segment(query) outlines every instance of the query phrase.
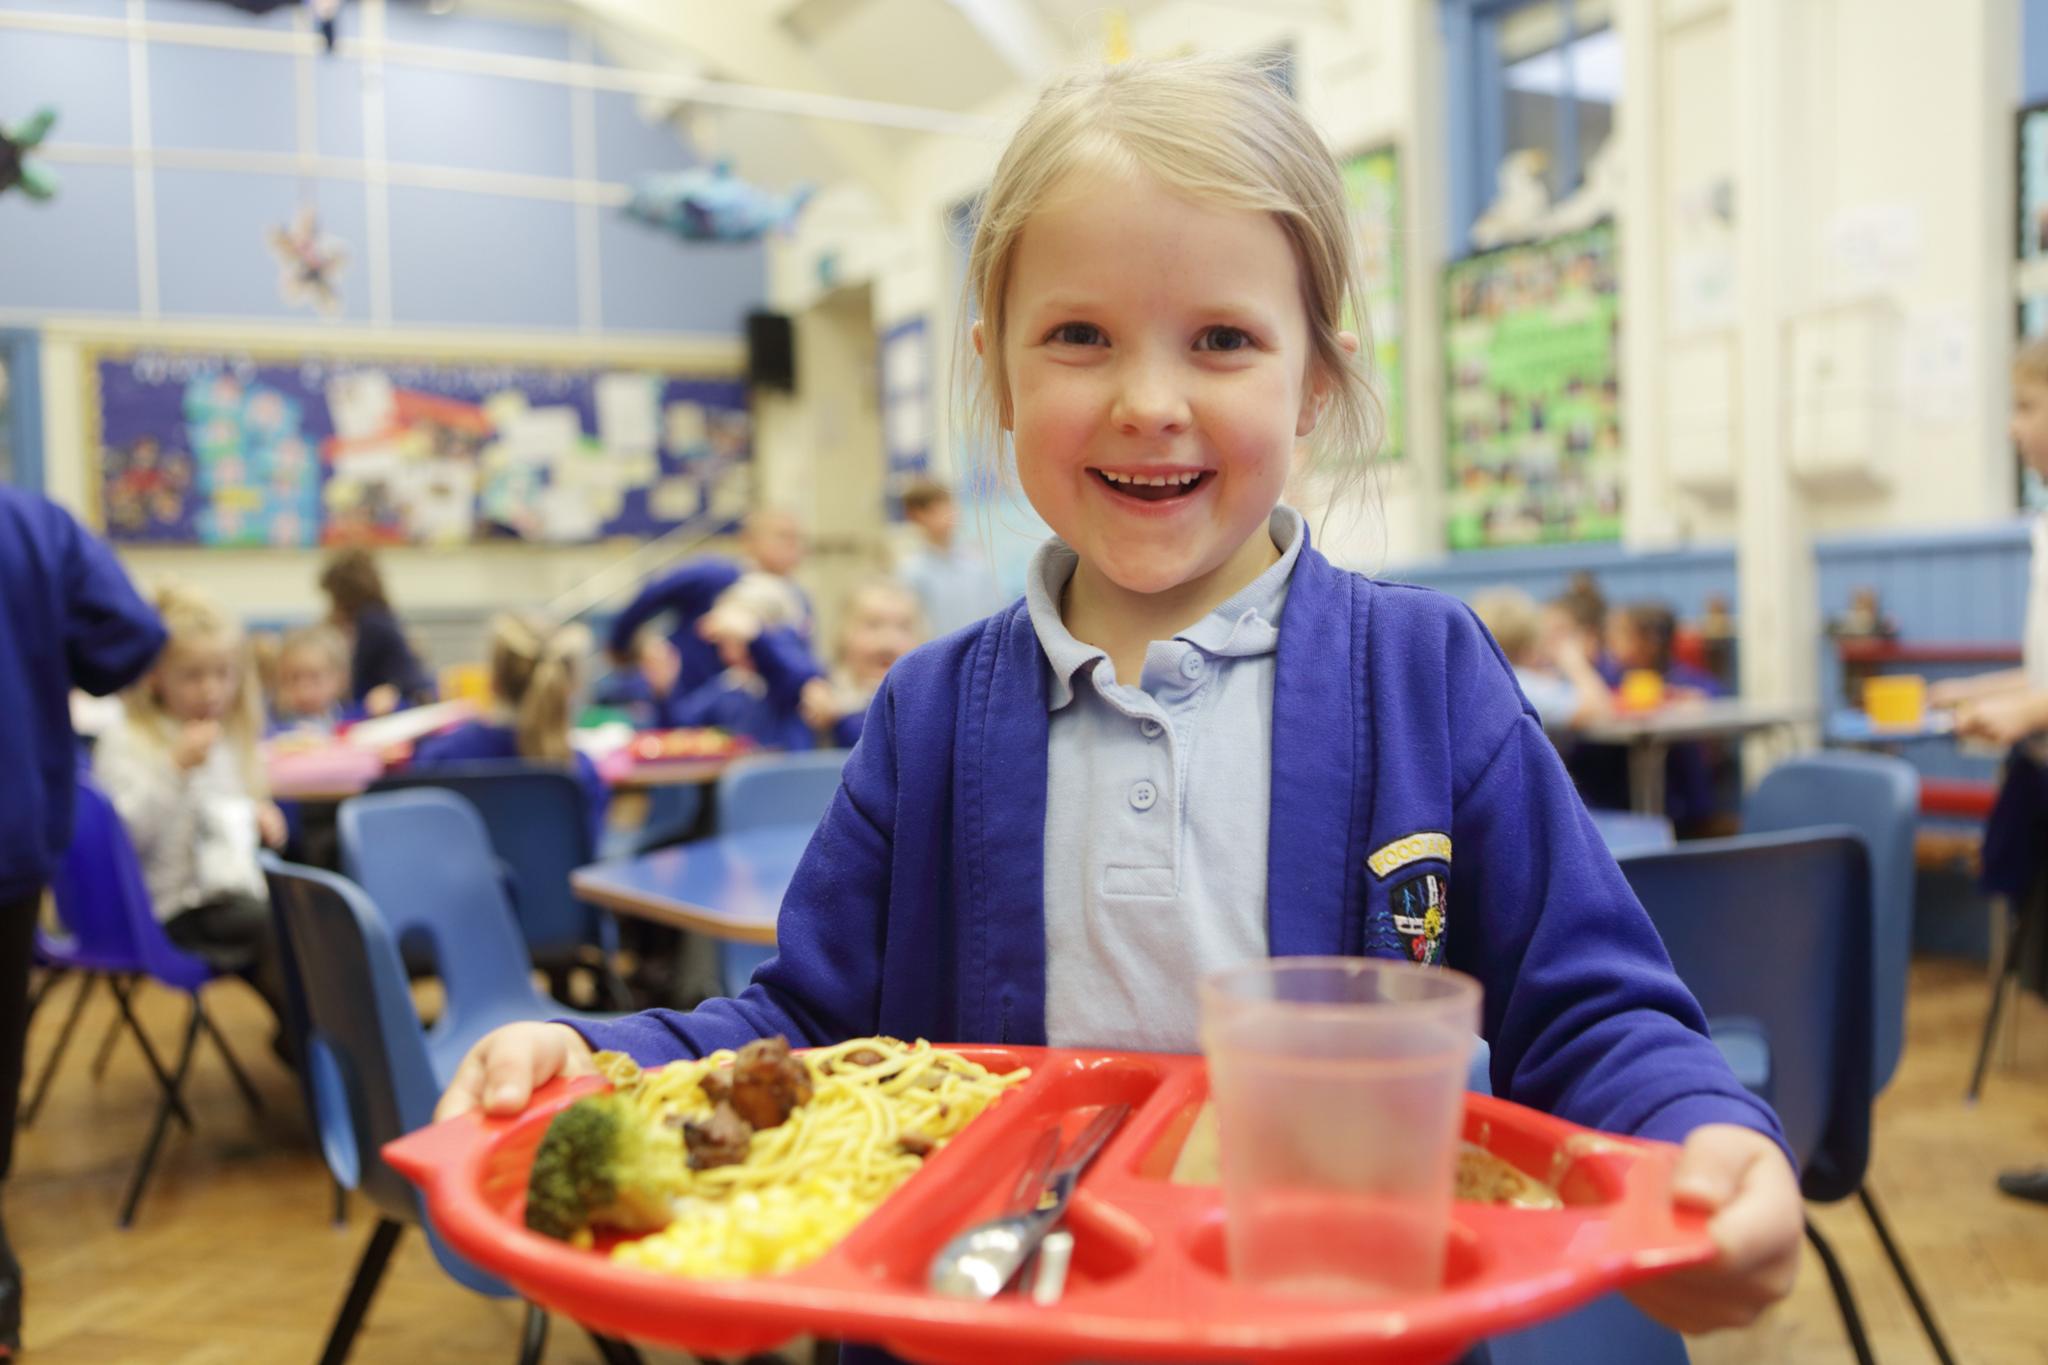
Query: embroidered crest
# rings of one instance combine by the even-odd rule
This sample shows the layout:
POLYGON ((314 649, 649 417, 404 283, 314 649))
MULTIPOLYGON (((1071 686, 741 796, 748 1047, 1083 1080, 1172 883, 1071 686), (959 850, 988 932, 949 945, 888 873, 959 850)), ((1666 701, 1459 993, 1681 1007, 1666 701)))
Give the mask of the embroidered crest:
POLYGON ((1389 894, 1389 919, 1394 933, 1399 936, 1405 956, 1418 964, 1432 966, 1442 964, 1444 953, 1444 937, 1448 907, 1448 881, 1443 874, 1425 871, 1393 887, 1389 894))
POLYGON ((1424 832, 1410 835, 1387 844, 1369 856, 1367 865, 1374 875, 1383 879, 1399 869, 1421 861, 1432 860, 1450 863, 1452 856, 1452 844, 1449 835, 1441 832, 1424 832))

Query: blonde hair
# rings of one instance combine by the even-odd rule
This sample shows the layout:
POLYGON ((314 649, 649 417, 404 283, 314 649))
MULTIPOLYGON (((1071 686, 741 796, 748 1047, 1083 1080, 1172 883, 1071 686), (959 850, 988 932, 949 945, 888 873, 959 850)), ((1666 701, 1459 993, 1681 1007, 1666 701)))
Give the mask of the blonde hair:
POLYGON ((581 624, 551 628, 523 617, 503 613, 491 619, 490 669, 493 692, 512 712, 518 752, 522 757, 550 761, 567 761, 574 754, 569 739, 572 706, 579 683, 581 662, 590 650, 590 634, 581 624))
POLYGON ((1172 191, 1194 200, 1271 214, 1286 234, 1297 262, 1313 366, 1330 384, 1328 408, 1309 441, 1309 471, 1345 481, 1361 475, 1377 447, 1383 419, 1369 377, 1367 326, 1357 242, 1340 169, 1320 134, 1260 64, 1241 59, 1191 58, 1134 62, 1069 75, 1045 91, 1005 149, 982 203, 970 253, 961 315, 963 330, 977 309, 984 332, 979 366, 966 369, 966 411, 985 449, 1001 453, 1012 402, 1001 344, 1007 322, 1005 298, 1021 233, 1057 186, 1079 168, 1098 167, 1124 174, 1149 174, 1172 191), (1348 321, 1361 338, 1355 354, 1338 339, 1348 321))
POLYGON ((861 579, 848 589, 841 601, 837 625, 832 638, 832 661, 836 668, 846 654, 846 639, 862 598, 887 595, 909 609, 918 639, 926 638, 927 627, 921 601, 911 589, 897 578, 881 575, 874 575, 861 579))
POLYGON ((287 658, 302 653, 318 653, 328 665, 346 675, 349 670, 349 652, 340 633, 331 626, 316 625, 297 628, 287 633, 275 647, 274 662, 280 669, 287 658))
POLYGON ((177 584, 163 584, 150 599, 167 632, 167 642, 155 665, 122 694, 123 706, 137 733, 166 748, 176 722, 168 715, 157 692, 157 672, 174 651, 215 646, 230 654, 236 680, 235 694, 222 721, 222 738, 231 746, 248 792, 255 797, 267 793, 267 784, 257 748, 263 725, 260 693, 251 654, 238 622, 207 596, 177 584))
POLYGON ((2015 354, 2012 366, 2012 378, 2017 383, 2033 384, 2048 386, 2048 337, 2038 337, 2025 341, 2015 354))
POLYGON ((1518 588, 1504 586, 1484 590, 1474 595, 1469 605, 1511 664, 1522 660, 1534 646, 1540 633, 1540 607, 1529 594, 1518 588))

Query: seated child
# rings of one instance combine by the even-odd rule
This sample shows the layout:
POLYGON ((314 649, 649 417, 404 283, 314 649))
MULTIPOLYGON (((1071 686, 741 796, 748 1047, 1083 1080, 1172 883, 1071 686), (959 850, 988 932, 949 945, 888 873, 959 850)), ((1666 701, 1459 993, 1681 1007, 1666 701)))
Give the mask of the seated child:
POLYGON ((299 628, 287 634, 276 651, 273 668, 275 680, 269 728, 271 734, 287 732, 332 735, 342 726, 362 717, 362 711, 347 699, 348 659, 344 640, 332 627, 323 625, 299 628))
POLYGON ((124 693, 124 716, 98 738, 93 757, 94 774, 120 815, 137 853, 154 911, 175 945, 249 981, 283 1021, 284 995, 267 887, 256 858, 259 843, 279 848, 287 835, 284 817, 268 799, 257 747, 261 724, 258 691, 240 629, 215 603, 185 589, 167 586, 153 597, 169 640, 152 669, 124 693))
POLYGON ((521 758, 570 768, 584 791, 594 848, 602 835, 610 792, 589 757, 572 747, 570 735, 581 670, 590 646, 589 632, 577 624, 550 630, 526 618, 502 613, 491 621, 489 655, 494 714, 424 738, 415 743, 409 766, 413 771, 469 761, 521 758))
POLYGON ((804 718, 831 747, 851 748, 859 739, 867 710, 890 667, 924 638, 918 600, 904 584, 880 577, 857 586, 847 595, 834 643, 832 675, 806 683, 801 701, 804 718))
POLYGON ((1547 731, 1565 731, 1612 711, 1612 694, 1583 650, 1576 631, 1558 631, 1545 638, 1539 607, 1526 592, 1504 586, 1477 594, 1470 604, 1507 659, 1518 683, 1547 731))
POLYGON ((800 711, 806 686, 821 678, 821 671, 800 634, 783 583, 768 574, 752 573, 738 579, 695 624, 700 639, 712 646, 724 668, 692 689, 678 682, 676 692, 655 707, 660 725, 667 727, 713 726, 751 739, 764 747, 799 751, 813 747, 813 736, 800 711))
POLYGON ((323 569, 318 583, 330 600, 330 622, 349 638, 351 653, 348 698, 368 715, 377 716, 434 699, 435 685, 416 655, 390 605, 376 561, 368 550, 355 546, 334 552, 323 569))

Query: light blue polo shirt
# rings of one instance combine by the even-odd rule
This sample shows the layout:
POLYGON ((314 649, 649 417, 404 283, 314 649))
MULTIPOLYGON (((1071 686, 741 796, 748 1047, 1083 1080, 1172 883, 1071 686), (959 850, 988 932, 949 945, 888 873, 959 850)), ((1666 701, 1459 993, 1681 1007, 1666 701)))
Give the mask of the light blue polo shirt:
POLYGON ((1120 684, 1105 650, 1076 640, 1061 621, 1058 604, 1079 560, 1058 539, 1047 541, 1033 557, 1025 591, 1030 619, 1051 669, 1044 882, 1047 974, 1046 1029, 1050 1045, 1186 1052, 1198 1051, 1196 983, 1205 973, 1267 955, 1266 895, 1271 777, 1271 724, 1279 621, 1303 537, 1300 513, 1280 505, 1269 522, 1281 558, 1249 585, 1172 639, 1149 644, 1139 686, 1120 684))

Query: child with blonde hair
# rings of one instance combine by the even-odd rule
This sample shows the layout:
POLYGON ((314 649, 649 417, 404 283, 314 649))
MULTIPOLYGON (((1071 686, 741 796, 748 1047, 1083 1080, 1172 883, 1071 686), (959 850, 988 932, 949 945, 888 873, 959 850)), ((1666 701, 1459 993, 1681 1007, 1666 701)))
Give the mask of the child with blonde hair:
POLYGON ((552 627, 527 617, 501 613, 490 622, 489 669, 494 705, 493 714, 422 739, 415 744, 409 766, 416 771, 452 763, 520 758, 569 768, 584 791, 594 844, 601 837, 610 793, 589 757, 572 747, 570 733, 592 637, 582 625, 552 627))
POLYGON ((349 657, 345 640, 331 625, 317 625, 293 630, 277 645, 272 663, 273 680, 269 727, 272 732, 286 731, 332 735, 341 725, 360 718, 363 712, 347 700, 349 657))
POLYGON ((831 674, 807 682, 802 693, 802 713, 807 723, 834 747, 851 748, 860 738, 866 713, 891 667, 926 637, 919 597, 906 582, 876 577, 856 585, 845 597, 834 636, 831 674))
POLYGON ((266 885, 256 857, 260 843, 279 848, 287 837, 284 816, 269 799, 257 747, 263 729, 260 700, 248 649, 238 624, 208 598, 174 584, 159 590, 152 599, 169 639, 149 672, 124 692, 122 717, 98 738, 92 758, 96 777, 120 815, 137 853, 156 916, 176 945, 250 981, 283 1019, 283 994, 266 885))
POLYGON ((1736 1082, 1483 627, 1454 599, 1341 571, 1311 547, 1304 517, 1280 501, 1301 442, 1334 481, 1353 482, 1370 453, 1375 414, 1358 340, 1356 241, 1336 160, 1294 102, 1241 62, 1131 62, 1059 81, 1029 113, 993 173, 967 274, 981 410, 1009 447, 1024 494, 1056 534, 1032 560, 1024 602, 910 653, 889 671, 833 802, 781 903, 775 956, 739 997, 603 1022, 513 1024, 480 1040, 460 1067, 439 1112, 520 1110, 540 1080, 592 1070, 593 1048, 620 1049, 650 1066, 779 1033, 812 1045, 863 1035, 1192 1052, 1198 1047, 1194 984, 1208 973, 1272 955, 1371 954, 1460 969, 1481 981, 1495 1092, 1592 1127, 1682 1141, 1675 1195, 1711 1210, 1718 1258, 1636 1289, 1638 1304, 1689 1331, 1747 1321, 1788 1290, 1799 1260, 1804 1208, 1774 1113, 1736 1082))

